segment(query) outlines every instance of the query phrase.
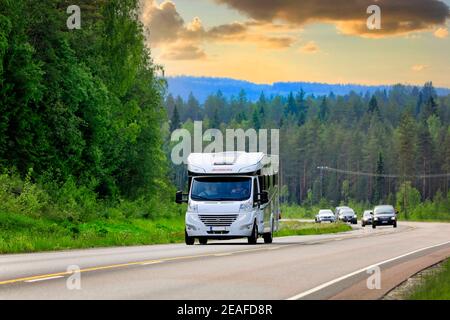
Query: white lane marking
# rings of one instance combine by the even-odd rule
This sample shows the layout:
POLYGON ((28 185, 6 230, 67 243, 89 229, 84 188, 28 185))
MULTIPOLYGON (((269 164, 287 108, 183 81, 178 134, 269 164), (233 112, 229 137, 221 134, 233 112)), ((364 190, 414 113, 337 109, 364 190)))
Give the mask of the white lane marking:
POLYGON ((164 261, 156 260, 154 261, 152 261, 141 263, 141 265, 149 265, 161 263, 164 261))
POLYGON ((330 281, 311 289, 304 292, 298 294, 287 299, 288 300, 297 300, 330 286, 360 273, 364 272, 369 269, 400 259, 413 254, 430 249, 448 244, 450 244, 450 241, 449 241, 435 245, 412 251, 408 253, 386 260, 366 267, 358 270, 351 273, 330 281))
POLYGON ((53 279, 64 278, 64 276, 52 276, 54 277, 49 277, 36 279, 30 280, 25 281, 25 282, 30 283, 42 281, 53 280, 53 279))

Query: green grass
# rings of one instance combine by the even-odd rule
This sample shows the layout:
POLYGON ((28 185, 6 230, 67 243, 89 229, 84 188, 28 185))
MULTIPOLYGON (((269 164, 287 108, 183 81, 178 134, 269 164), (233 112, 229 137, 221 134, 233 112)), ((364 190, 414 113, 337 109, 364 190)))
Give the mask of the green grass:
POLYGON ((151 220, 142 219, 118 220, 104 219, 85 223, 75 224, 66 222, 58 223, 49 220, 32 218, 19 214, 10 214, 0 213, 0 254, 17 253, 82 248, 139 245, 170 243, 180 242, 184 240, 184 219, 178 218, 151 220))
POLYGON ((416 288, 407 298, 409 300, 450 300, 450 259, 443 263, 442 268, 438 271, 425 277, 423 283, 416 288))
MULTIPOLYGON (((184 221, 183 217, 165 219, 161 218, 156 220, 140 219, 102 219, 78 224, 66 222, 59 223, 41 218, 33 218, 25 215, 0 213, 0 254, 36 252, 45 251, 86 248, 120 246, 143 245, 170 243, 179 243, 184 241, 184 221)), ((323 234, 341 232, 351 230, 349 226, 342 224, 324 224, 302 223, 294 221, 281 223, 281 229, 275 236, 323 234)))
POLYGON ((284 221, 280 223, 280 230, 274 235, 280 237, 284 236, 303 235, 309 235, 328 234, 335 233, 344 232, 352 230, 351 226, 341 223, 321 223, 321 224, 305 222, 293 221, 284 221))

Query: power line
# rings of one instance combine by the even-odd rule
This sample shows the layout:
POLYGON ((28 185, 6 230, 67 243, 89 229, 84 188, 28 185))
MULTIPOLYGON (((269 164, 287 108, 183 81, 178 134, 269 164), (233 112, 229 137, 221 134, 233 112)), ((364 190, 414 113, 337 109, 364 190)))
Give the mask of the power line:
POLYGON ((441 178, 450 177, 450 173, 431 174, 417 175, 411 175, 389 174, 382 174, 362 172, 357 171, 345 170, 323 166, 321 166, 316 168, 322 171, 320 172, 324 171, 353 175, 372 177, 396 178, 415 178, 419 179, 428 178, 441 178))

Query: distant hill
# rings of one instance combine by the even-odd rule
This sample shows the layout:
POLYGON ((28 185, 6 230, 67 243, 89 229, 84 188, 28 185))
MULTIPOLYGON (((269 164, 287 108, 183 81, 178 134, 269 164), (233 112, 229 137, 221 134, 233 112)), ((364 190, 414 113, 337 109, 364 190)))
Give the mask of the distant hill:
MULTIPOLYGON (((262 92, 267 96, 279 94, 284 95, 303 89, 308 95, 313 94, 317 96, 330 94, 332 92, 337 95, 344 95, 353 91, 359 93, 372 93, 378 90, 389 90, 391 85, 370 86, 351 84, 333 84, 306 82, 278 82, 271 84, 256 84, 251 82, 226 78, 199 77, 181 76, 175 77, 168 77, 169 92, 176 96, 180 96, 185 99, 189 96, 191 91, 200 102, 204 102, 208 95, 215 93, 220 90, 226 97, 237 96, 241 90, 245 91, 248 99, 252 101, 257 100, 262 92)), ((446 95, 450 94, 450 88, 436 88, 436 92, 440 95, 446 95)))

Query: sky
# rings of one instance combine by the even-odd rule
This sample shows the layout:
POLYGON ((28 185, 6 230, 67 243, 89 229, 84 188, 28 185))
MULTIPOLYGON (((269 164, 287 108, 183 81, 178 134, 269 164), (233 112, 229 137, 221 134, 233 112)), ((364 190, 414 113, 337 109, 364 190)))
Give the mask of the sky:
POLYGON ((155 62, 163 66, 167 76, 179 75, 225 77, 260 83, 295 81, 335 83, 349 83, 373 85, 398 83, 419 85, 431 80, 436 86, 450 87, 450 0, 170 0, 141 0, 141 19, 147 31, 147 39, 155 62), (369 30, 367 20, 373 16, 373 11, 367 12, 369 6, 376 4, 380 10, 380 29, 369 30))

